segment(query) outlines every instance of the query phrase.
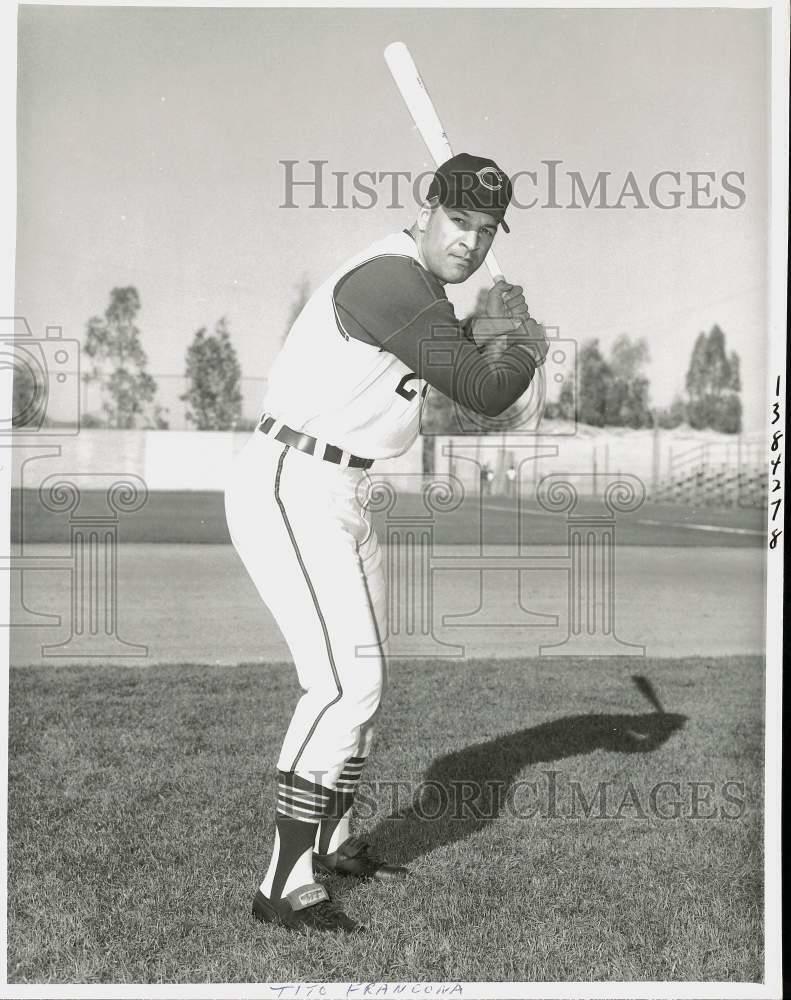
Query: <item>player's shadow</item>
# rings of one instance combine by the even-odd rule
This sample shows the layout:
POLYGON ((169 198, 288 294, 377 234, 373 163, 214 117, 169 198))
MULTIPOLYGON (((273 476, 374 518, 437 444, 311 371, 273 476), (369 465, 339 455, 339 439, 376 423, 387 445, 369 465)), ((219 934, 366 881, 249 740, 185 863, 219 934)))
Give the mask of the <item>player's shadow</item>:
MULTIPOLYGON (((383 819, 366 835, 378 848, 377 853, 393 861, 405 863, 443 845, 468 837, 505 813, 519 814, 530 805, 538 811, 546 807, 548 777, 543 771, 521 774, 532 765, 549 764, 569 757, 605 750, 621 753, 649 753, 662 745, 688 721, 685 715, 666 713, 640 714, 593 714, 569 716, 512 733, 441 756, 432 763, 409 805, 383 819), (517 803, 516 776, 522 781, 537 783, 533 799, 523 794, 517 803)), ((596 790, 594 785, 584 790, 589 799, 596 790)))

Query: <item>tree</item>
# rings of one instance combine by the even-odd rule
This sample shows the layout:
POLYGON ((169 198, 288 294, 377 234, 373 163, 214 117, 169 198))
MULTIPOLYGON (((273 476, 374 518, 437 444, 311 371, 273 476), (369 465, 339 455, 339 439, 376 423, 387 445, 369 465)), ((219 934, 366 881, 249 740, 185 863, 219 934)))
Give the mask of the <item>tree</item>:
POLYGON ((740 396, 741 389, 740 366, 740 360, 736 352, 731 352, 728 356, 727 365, 730 376, 727 389, 721 396, 716 409, 716 420, 719 430, 724 433, 740 433, 742 428, 742 404, 740 396))
POLYGON ((691 401, 700 399, 704 396, 706 374, 705 370, 706 334, 700 331, 694 344, 687 372, 685 384, 688 397, 691 401))
POLYGON ((242 395, 240 388, 241 370, 236 351, 231 341, 224 316, 216 323, 214 334, 208 335, 205 326, 196 332, 186 354, 186 377, 188 381, 188 390, 179 398, 187 403, 186 419, 200 430, 226 430, 234 428, 241 419, 242 395))
MULTIPOLYGON (((608 360, 603 356, 598 339, 591 339, 582 343, 578 354, 576 376, 578 397, 576 415, 579 422, 595 426, 625 426, 636 428, 652 425, 649 397, 650 385, 641 368, 649 359, 649 348, 644 338, 634 341, 625 333, 614 341, 608 360)), ((564 378, 558 402, 552 409, 551 414, 571 419, 575 417, 574 378, 564 378)))
POLYGON ((604 418, 607 425, 637 428, 650 425, 651 421, 649 406, 649 382, 642 373, 642 366, 648 361, 650 356, 647 342, 642 338, 633 342, 625 333, 615 340, 611 349, 609 363, 610 375, 605 394, 604 418))
POLYGON ((737 434, 741 432, 742 426, 742 404, 738 394, 731 392, 723 395, 717 404, 715 411, 715 422, 713 426, 722 433, 737 434))
POLYGON ((741 429, 742 406, 739 395, 741 388, 739 357, 735 352, 726 355, 725 335, 716 323, 707 335, 701 332, 695 342, 686 378, 686 388, 688 397, 687 414, 690 425, 697 429, 710 428, 727 433, 738 433, 741 429))
POLYGON ((660 428, 667 429, 672 429, 684 423, 686 419, 686 403, 677 392, 668 408, 661 408, 657 410, 657 423, 660 428))
POLYGON ((563 380, 557 402, 552 404, 547 404, 545 413, 548 418, 557 418, 576 421, 575 375, 575 371, 571 370, 564 373, 563 380))
POLYGON ((598 339, 591 339, 581 345, 578 357, 578 421, 594 426, 604 426, 608 392, 612 379, 612 370, 600 351, 598 339))
POLYGON ((136 287, 112 288, 109 305, 102 318, 95 316, 88 320, 84 352, 94 363, 84 377, 86 382, 99 384, 102 395, 102 411, 105 416, 105 426, 126 430, 135 427, 139 417, 145 421, 144 426, 162 428, 167 426, 162 409, 154 403, 157 387, 156 381, 147 371, 148 360, 140 339, 140 331, 134 323, 141 304, 136 287))
POLYGON ((631 384, 631 390, 627 405, 627 411, 623 416, 625 425, 636 428, 653 426, 653 418, 650 403, 650 381, 642 375, 635 378, 631 384))

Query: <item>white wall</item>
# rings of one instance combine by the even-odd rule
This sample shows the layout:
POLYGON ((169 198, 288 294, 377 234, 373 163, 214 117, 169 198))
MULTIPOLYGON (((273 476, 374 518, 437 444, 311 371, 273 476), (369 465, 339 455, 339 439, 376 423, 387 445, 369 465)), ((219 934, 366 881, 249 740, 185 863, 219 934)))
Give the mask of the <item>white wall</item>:
MULTIPOLYGON (((218 432, 131 430, 126 431, 89 429, 74 435, 18 435, 12 449, 13 487, 37 488, 44 479, 53 474, 79 475, 79 486, 85 489, 106 489, 109 475, 135 475, 143 479, 150 491, 186 490, 191 491, 223 491, 232 458, 253 432, 218 432)), ((376 463, 378 473, 420 473, 422 466, 422 443, 419 438, 414 447, 400 458, 376 463)))
MULTIPOLYGON (((17 436, 13 449, 13 485, 36 489, 44 478, 54 473, 79 474, 82 489, 107 488, 107 475, 135 474, 143 479, 150 491, 185 490, 222 491, 232 458, 252 432, 140 431, 89 430, 73 436, 17 436)), ((583 427, 572 435, 543 434, 539 437, 504 436, 436 438, 435 469, 440 476, 449 473, 452 447, 454 472, 468 488, 477 489, 479 478, 477 461, 488 462, 497 475, 493 487, 498 493, 502 489, 504 468, 513 460, 527 485, 550 473, 582 474, 588 477, 580 486, 593 485, 594 461, 597 474, 621 472, 638 476, 651 488, 656 460, 660 479, 666 476, 672 460, 708 444, 710 461, 737 465, 739 447, 735 436, 685 430, 652 432, 616 429, 600 430, 583 427), (536 448, 558 452, 533 460, 536 448)), ((378 475, 415 476, 415 489, 420 485, 423 440, 419 438, 411 450, 399 458, 376 463, 373 470, 378 475)), ((764 462, 769 446, 754 436, 742 439, 741 460, 744 466, 764 462)), ((400 488, 408 490, 407 480, 399 479, 400 488)))
MULTIPOLYGON (((480 465, 487 463, 496 475, 492 487, 495 492, 502 492, 505 470, 512 462, 519 472, 520 480, 529 487, 549 474, 568 474, 584 477, 575 484, 581 492, 603 489, 605 475, 628 473, 641 479, 648 490, 669 477, 672 470, 702 462, 754 468, 766 467, 767 444, 760 435, 742 436, 741 444, 736 436, 688 429, 661 430, 597 429, 581 425, 574 433, 543 433, 539 436, 491 435, 484 438, 454 436, 437 438, 435 446, 435 468, 438 473, 448 473, 451 469, 467 488, 478 490, 480 465)), ((541 430, 574 430, 571 426, 545 420, 541 430)))

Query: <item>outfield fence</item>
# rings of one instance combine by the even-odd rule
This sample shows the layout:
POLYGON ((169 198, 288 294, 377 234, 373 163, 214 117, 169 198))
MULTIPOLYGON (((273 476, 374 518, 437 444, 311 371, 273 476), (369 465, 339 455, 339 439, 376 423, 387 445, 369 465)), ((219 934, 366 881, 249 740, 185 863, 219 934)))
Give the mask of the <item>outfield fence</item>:
MULTIPOLYGON (((767 441, 762 435, 731 436, 672 431, 597 431, 581 427, 572 434, 560 422, 544 421, 541 436, 496 435, 420 437, 404 455, 375 463, 377 475, 398 477, 399 490, 420 492, 426 479, 454 478, 469 493, 515 498, 535 496, 542 479, 549 475, 583 475, 579 489, 598 497, 613 474, 638 478, 649 499, 719 506, 765 506, 768 486, 767 441)), ((0 442, 12 465, 12 486, 34 490, 52 472, 80 474, 87 489, 95 476, 100 489, 105 474, 137 475, 150 491, 188 490, 223 491, 233 457, 249 438, 250 430, 222 431, 107 430, 64 426, 56 428, 20 429, 0 442)))
POLYGON ((545 475, 586 475, 579 488, 594 496, 600 496, 611 476, 627 474, 641 480, 648 497, 656 501, 700 503, 706 506, 766 506, 768 481, 768 439, 762 434, 729 435, 689 431, 595 429, 544 420, 540 437, 510 434, 482 437, 438 436, 431 444, 434 473, 456 476, 468 491, 507 497, 534 495, 545 475))

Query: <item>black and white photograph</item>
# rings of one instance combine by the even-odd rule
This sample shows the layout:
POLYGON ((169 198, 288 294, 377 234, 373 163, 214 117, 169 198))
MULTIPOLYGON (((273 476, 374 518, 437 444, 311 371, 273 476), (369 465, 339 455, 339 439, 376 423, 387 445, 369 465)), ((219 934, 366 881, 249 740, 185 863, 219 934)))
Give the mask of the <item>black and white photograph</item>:
POLYGON ((789 4, 310 6, 8 3, 0 14, 3 153, 0 333, 0 617, 2 663, 2 997, 202 997, 349 1000, 371 997, 780 998, 780 785, 786 434, 789 4))

